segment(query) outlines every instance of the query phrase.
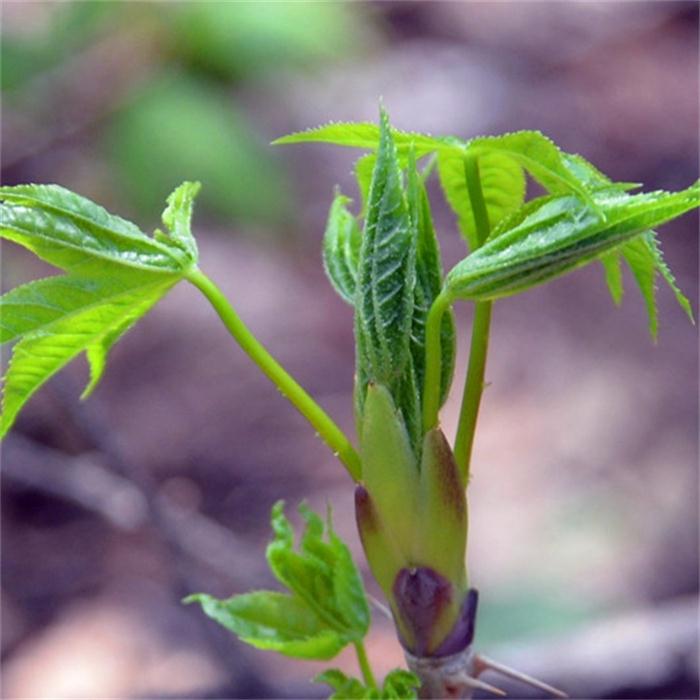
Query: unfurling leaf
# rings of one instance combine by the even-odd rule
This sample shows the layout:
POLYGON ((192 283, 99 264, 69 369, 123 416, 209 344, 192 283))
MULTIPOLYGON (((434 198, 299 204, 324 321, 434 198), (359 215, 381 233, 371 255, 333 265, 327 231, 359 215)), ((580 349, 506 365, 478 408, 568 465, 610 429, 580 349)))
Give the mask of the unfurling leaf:
POLYGON ((307 525, 298 550, 294 550, 293 531, 283 512, 283 502, 278 502, 273 509, 271 518, 276 537, 268 546, 267 557, 271 569, 278 580, 304 602, 308 608, 312 611, 332 629, 339 633, 346 643, 362 639, 368 630, 370 616, 360 575, 352 561, 351 555, 345 544, 335 534, 329 519, 325 528, 320 518, 305 506, 299 508, 307 525), (328 537, 324 540, 324 528, 328 537))
POLYGON ((527 215, 507 222, 486 244, 463 260, 447 276, 445 285, 451 297, 482 300, 498 298, 521 292, 588 263, 647 230, 664 223, 699 205, 700 185, 696 184, 678 193, 658 192, 630 196, 618 191, 595 192, 596 212, 575 196, 546 197, 527 205, 527 215))
POLYGON ((316 683, 329 685, 334 692, 329 696, 328 700, 361 700, 380 697, 378 691, 372 692, 372 690, 366 686, 358 679, 347 675, 339 669, 328 669, 315 677, 313 680, 316 683))
POLYGON ((338 192, 331 206, 324 236, 323 245, 323 262, 326 273, 333 286, 340 296, 348 303, 354 306, 356 293, 357 271, 361 241, 361 233, 356 220, 346 206, 352 201, 338 192))
POLYGON ((355 309, 355 322, 358 370, 357 374, 359 407, 361 412, 367 383, 371 381, 386 385, 397 396, 410 356, 410 339, 414 300, 416 240, 402 186, 402 175, 390 129, 387 114, 381 113, 381 138, 370 189, 368 208, 360 252, 355 309))
POLYGON ((44 260, 65 270, 69 273, 40 280, 16 288, 0 298, 0 342, 17 341, 4 379, 3 410, 0 422, 0 437, 6 434, 24 404, 40 386, 81 352, 85 352, 90 366, 90 381, 82 396, 87 396, 97 384, 103 372, 110 348, 134 323, 157 303, 196 261, 196 249, 189 225, 196 185, 187 182, 170 197, 164 218, 171 236, 149 237, 132 224, 108 212, 85 198, 54 185, 32 185, 0 188, 0 236, 24 246, 44 260))
POLYGON ((196 242, 191 230, 191 222, 194 206, 194 201, 201 188, 201 184, 197 182, 184 182, 169 196, 167 201, 168 205, 162 216, 162 220, 168 231, 171 241, 182 247, 194 264, 198 258, 198 251, 196 242))
POLYGON ((385 678, 381 689, 367 687, 363 682, 356 678, 348 676, 339 669, 329 669, 314 678, 315 683, 324 683, 330 686, 334 691, 328 700, 412 700, 417 698, 417 690, 420 685, 420 680, 414 673, 401 669, 395 669, 389 672, 385 678))
MULTIPOLYGON (((416 230, 416 281, 410 346, 417 387, 421 393, 424 385, 425 363, 426 321, 429 310, 442 289, 443 271, 439 246, 433 224, 429 201, 424 183, 416 169, 414 159, 410 157, 408 167, 408 199, 412 223, 416 230)), ((451 309, 443 315, 441 330, 441 380, 440 399, 441 405, 445 401, 452 381, 455 357, 455 329, 453 313, 451 309)), ((422 439, 422 432, 419 431, 418 439, 422 439)))
POLYGON ((284 505, 280 500, 272 509, 271 522, 275 535, 267 550, 267 559, 273 574, 290 592, 258 591, 221 600, 202 593, 190 596, 184 602, 200 602, 205 613, 232 631, 243 641, 259 648, 274 650, 286 655, 306 659, 330 659, 349 643, 361 641, 369 629, 370 613, 361 578, 347 547, 334 532, 329 515, 326 524, 304 504, 299 509, 306 525, 298 549, 295 549, 294 532, 283 511, 284 505))

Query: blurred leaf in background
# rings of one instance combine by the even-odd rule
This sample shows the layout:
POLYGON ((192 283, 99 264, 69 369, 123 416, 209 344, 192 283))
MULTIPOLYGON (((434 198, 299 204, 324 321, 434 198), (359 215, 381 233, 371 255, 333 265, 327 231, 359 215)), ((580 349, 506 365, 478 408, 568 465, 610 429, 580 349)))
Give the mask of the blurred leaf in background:
POLYGON ((122 195, 135 214, 148 216, 180 180, 196 178, 203 183, 202 206, 220 220, 274 226, 291 221, 294 213, 288 179, 268 143, 272 134, 262 134, 251 109, 236 91, 244 84, 248 95, 258 90, 272 91, 293 72, 325 67, 333 61, 360 52, 372 32, 360 10, 350 4, 305 2, 285 3, 231 2, 133 3, 70 2, 15 6, 2 27, 2 86, 11 96, 5 104, 9 112, 2 139, 14 144, 5 181, 51 181, 59 171, 68 187, 110 176, 105 185, 122 195), (41 157, 70 142, 69 168, 47 167, 41 157), (70 182, 70 173, 80 171, 81 182, 70 182), (121 53, 110 53, 113 40, 120 47, 121 53), (106 82, 115 88, 101 93, 106 82), (55 89, 46 89, 47 80, 55 89))
POLYGON ((172 8, 171 23, 174 48, 191 66, 230 80, 242 79, 293 67, 308 67, 355 52, 366 42, 359 38, 367 33, 360 24, 357 9, 346 3, 311 2, 262 3, 258 2, 191 2, 178 4, 172 8))
POLYGON ((13 32, 3 25, 1 48, 2 68, 0 72, 0 85, 4 96, 16 89, 21 89, 26 82, 66 60, 72 53, 90 42, 105 25, 106 20, 116 11, 118 5, 108 2, 68 2, 56 4, 48 15, 39 17, 28 12, 28 18, 21 30, 16 25, 13 32))
POLYGON ((266 145, 243 113, 216 88, 185 74, 163 74, 148 84, 134 96, 130 104, 116 114, 107 131, 110 154, 131 203, 141 212, 151 212, 177 182, 190 177, 203 183, 201 202, 208 210, 224 219, 236 218, 278 224, 289 212, 291 204, 283 173, 274 162, 266 145))

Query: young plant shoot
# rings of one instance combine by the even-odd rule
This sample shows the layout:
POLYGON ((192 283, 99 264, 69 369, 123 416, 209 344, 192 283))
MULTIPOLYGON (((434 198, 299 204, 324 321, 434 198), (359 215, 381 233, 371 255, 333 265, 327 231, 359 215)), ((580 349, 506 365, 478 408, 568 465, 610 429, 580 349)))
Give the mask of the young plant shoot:
POLYGON ((393 670, 380 684, 374 675, 363 643, 371 622, 363 583, 347 547, 333 531, 330 511, 325 521, 305 506, 299 508, 306 526, 298 544, 280 502, 272 510, 274 537, 267 550, 268 564, 285 591, 256 591, 221 600, 199 593, 188 598, 246 643, 301 659, 331 659, 349 644, 356 650, 360 679, 330 668, 315 679, 332 687, 332 698, 467 697, 476 687, 497 694, 502 692, 477 678, 488 667, 560 696, 562 692, 476 654, 472 648, 479 595, 469 584, 466 565, 468 511, 466 498, 474 439, 483 387, 493 303, 598 260, 615 303, 622 295, 621 261, 629 266, 646 303, 652 337, 658 330, 654 280, 661 275, 690 319, 693 312, 663 260, 655 228, 700 205, 699 183, 679 192, 629 193, 638 186, 613 182, 582 157, 564 152, 539 132, 528 131, 464 140, 395 131, 383 109, 378 123, 333 124, 284 137, 275 143, 322 142, 366 150, 355 166, 361 205, 353 214, 348 197, 337 191, 331 205, 323 246, 323 264, 333 287, 354 310, 356 358, 354 398, 357 438, 352 441, 258 341, 214 283, 199 269, 197 246, 190 227, 198 183, 182 183, 167 200, 162 229, 150 235, 86 199, 56 185, 24 185, 0 188, 0 233, 64 272, 11 289, 1 300, 0 341, 16 341, 5 376, 0 435, 5 436, 24 404, 51 376, 84 351, 91 376, 83 398, 97 386, 112 346, 177 283, 187 280, 205 296, 240 347, 308 421, 342 463, 354 483, 357 526, 370 569, 387 599, 409 670, 393 670), (439 413, 452 385, 456 336, 452 306, 461 299, 474 304, 470 351, 457 433, 451 441, 441 430, 439 413), (425 183, 434 165, 469 253, 444 275, 425 183), (544 188, 546 195, 525 201, 527 175, 544 188))

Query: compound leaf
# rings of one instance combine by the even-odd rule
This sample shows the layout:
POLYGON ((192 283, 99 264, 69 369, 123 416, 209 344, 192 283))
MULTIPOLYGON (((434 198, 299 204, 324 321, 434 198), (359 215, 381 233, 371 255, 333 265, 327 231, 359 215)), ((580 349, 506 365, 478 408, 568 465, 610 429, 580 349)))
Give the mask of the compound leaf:
POLYGON ((40 280, 15 288, 0 299, 0 342, 17 341, 5 375, 0 437, 8 431, 20 409, 39 387, 81 352, 85 352, 90 366, 90 381, 83 394, 87 396, 100 381, 111 346, 196 264, 197 250, 190 229, 193 201, 199 185, 185 182, 169 199, 163 219, 170 233, 149 237, 131 223, 111 214, 87 199, 55 185, 26 185, 0 188, 0 236, 24 246, 49 263, 67 270, 69 274, 40 280))
POLYGON ((306 524, 298 548, 295 548, 294 530, 284 514, 284 504, 281 500, 272 507, 271 520, 274 536, 267 549, 268 564, 276 578, 288 589, 289 593, 259 591, 220 600, 205 594, 194 594, 183 602, 199 602, 208 615, 232 631, 243 641, 261 649, 271 649, 286 655, 304 659, 330 659, 349 643, 360 641, 367 633, 370 622, 370 612, 361 578, 347 547, 333 531, 329 513, 326 523, 303 503, 299 509, 306 524))

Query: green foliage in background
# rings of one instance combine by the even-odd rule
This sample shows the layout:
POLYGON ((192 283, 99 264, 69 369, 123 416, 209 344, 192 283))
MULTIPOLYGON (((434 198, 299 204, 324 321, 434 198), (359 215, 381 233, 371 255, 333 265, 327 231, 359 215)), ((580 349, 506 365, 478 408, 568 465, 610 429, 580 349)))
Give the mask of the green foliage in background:
POLYGON ((173 183, 193 177, 203 184, 202 203, 208 210, 225 220, 237 219, 270 223, 283 221, 292 209, 284 175, 246 117, 222 91, 190 76, 173 74, 156 77, 135 94, 130 103, 115 115, 107 131, 111 156, 130 200, 139 211, 152 212, 170 191, 173 183))
POLYGON ((3 97, 39 132, 53 129, 54 112, 49 105, 36 112, 35 93, 46 94, 41 83, 48 75, 65 77, 90 58, 86 53, 114 39, 127 42, 137 38, 142 61, 125 80, 120 63, 112 68, 126 91, 98 108, 99 123, 84 136, 98 141, 92 152, 102 154, 131 210, 149 217, 178 182, 195 178, 203 184, 202 206, 211 215, 230 224, 231 220, 286 229, 296 214, 287 178, 278 159, 269 150, 259 127, 249 119, 236 91, 241 87, 267 92, 279 89, 277 77, 324 67, 331 61, 362 51, 372 40, 373 28, 361 8, 347 4, 307 2, 281 3, 235 2, 127 3, 78 1, 52 4, 37 13, 38 21, 19 32, 4 28, 0 48, 3 97))

